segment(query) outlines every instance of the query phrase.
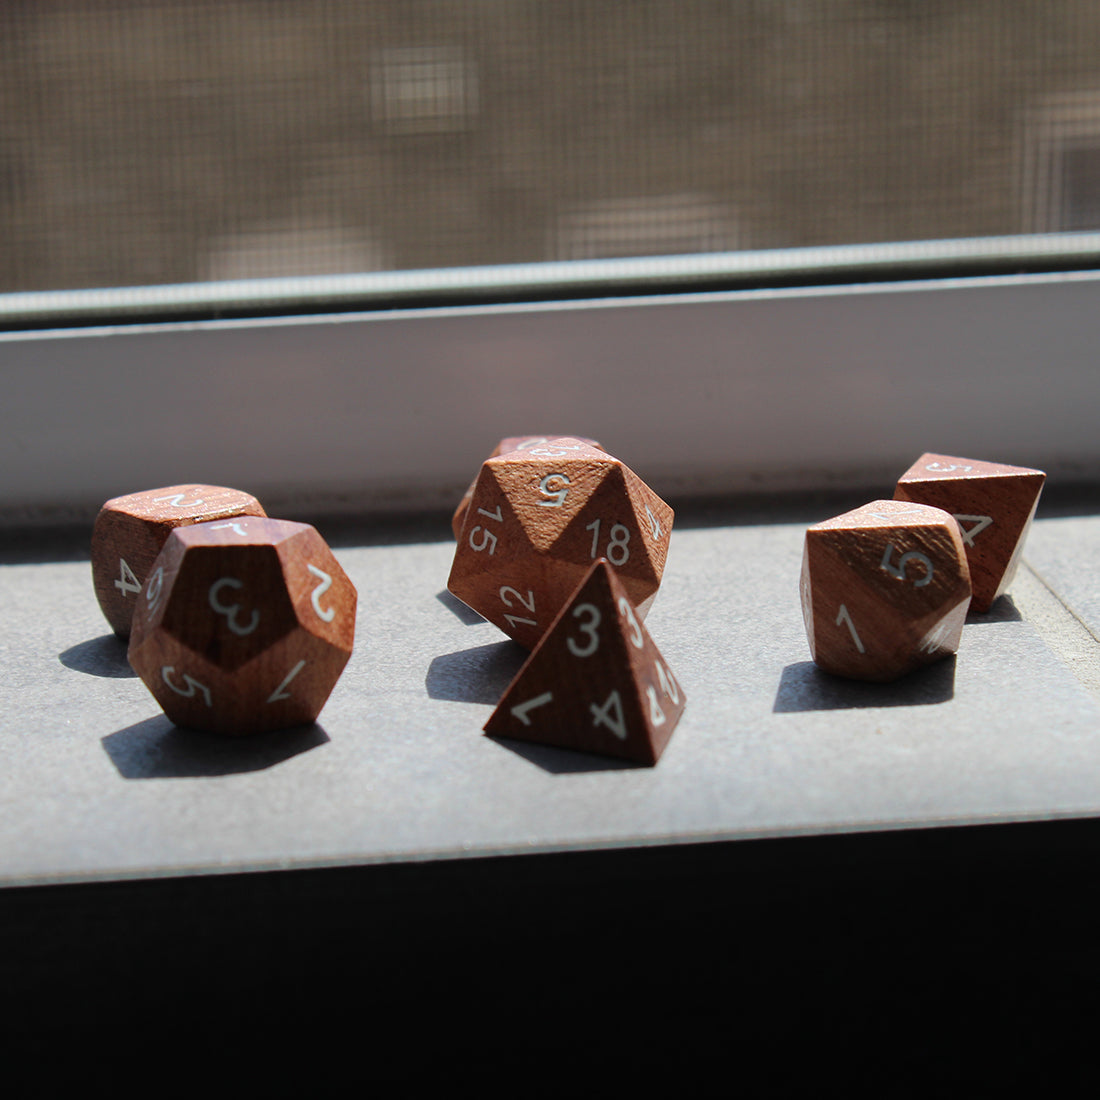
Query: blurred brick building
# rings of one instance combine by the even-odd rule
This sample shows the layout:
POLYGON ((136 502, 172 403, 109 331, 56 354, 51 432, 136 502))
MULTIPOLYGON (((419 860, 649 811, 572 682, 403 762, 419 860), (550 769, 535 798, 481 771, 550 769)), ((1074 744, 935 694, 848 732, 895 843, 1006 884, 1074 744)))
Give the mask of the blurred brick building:
POLYGON ((683 0, 621 4, 564 0, 367 0, 10 0, 0 12, 0 291, 179 282, 207 279, 990 235, 1100 227, 1100 5, 1084 0, 1011 5, 995 0, 683 0))

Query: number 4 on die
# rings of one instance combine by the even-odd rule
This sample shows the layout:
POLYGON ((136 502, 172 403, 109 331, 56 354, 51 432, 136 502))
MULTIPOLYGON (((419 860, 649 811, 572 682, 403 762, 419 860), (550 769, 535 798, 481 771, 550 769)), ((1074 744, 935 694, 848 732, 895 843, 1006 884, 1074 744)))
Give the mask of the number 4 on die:
POLYGON ((684 708, 684 692, 643 625, 614 571, 602 557, 596 562, 513 681, 484 728, 487 734, 624 758, 645 764, 655 764, 668 742, 684 708))

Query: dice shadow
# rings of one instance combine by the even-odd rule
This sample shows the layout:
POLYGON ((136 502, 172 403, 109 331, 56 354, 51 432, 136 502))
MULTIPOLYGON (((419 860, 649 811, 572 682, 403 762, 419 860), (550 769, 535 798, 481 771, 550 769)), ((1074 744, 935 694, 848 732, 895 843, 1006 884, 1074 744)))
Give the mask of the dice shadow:
POLYGON ((521 741, 494 735, 486 735, 489 740, 549 773, 554 775, 609 771, 647 769, 649 765, 627 760, 602 756, 554 746, 521 741))
POLYGON ((994 600, 988 612, 980 613, 973 610, 968 612, 965 622, 967 626, 976 626, 994 623, 1013 622, 1022 621, 1023 617, 1010 595, 1003 595, 994 600))
POLYGON ((133 678, 137 675, 129 663, 127 656, 128 644, 112 632, 102 636, 84 641, 65 650, 59 654, 59 660, 67 668, 95 676, 107 678, 133 678))
POLYGON ((438 656, 431 661, 425 680, 427 694, 433 699, 456 702, 491 704, 495 706, 530 654, 513 641, 506 640, 438 656))
POLYGON ((918 670, 890 683, 875 683, 845 679, 823 671, 811 661, 798 662, 786 666, 782 671, 773 707, 773 713, 791 713, 876 707, 899 707, 942 704, 950 701, 954 695, 956 656, 951 656, 918 670))
POLYGON ((438 591, 436 599, 455 615, 466 626, 482 624, 486 622, 483 617, 447 590, 438 591))
MULTIPOLYGON (((454 702, 487 704, 495 707, 530 654, 510 639, 438 656, 431 661, 425 680, 427 694, 434 699, 454 702)), ((645 766, 631 762, 550 746, 491 736, 490 740, 551 774, 564 774, 623 769, 645 766)))
POLYGON ((162 714, 134 724, 103 737, 101 741, 105 752, 123 779, 204 778, 240 774, 264 770, 329 742, 329 737, 318 723, 314 723, 252 737, 233 738, 178 727, 162 714))

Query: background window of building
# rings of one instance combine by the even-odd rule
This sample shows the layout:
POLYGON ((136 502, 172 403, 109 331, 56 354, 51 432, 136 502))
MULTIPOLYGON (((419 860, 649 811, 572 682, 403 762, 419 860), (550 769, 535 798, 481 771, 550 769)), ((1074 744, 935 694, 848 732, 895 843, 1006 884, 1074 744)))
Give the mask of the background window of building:
POLYGON ((373 60, 372 85, 372 109, 374 118, 382 129, 395 133, 443 132, 468 126, 477 110, 477 82, 475 68, 457 48, 435 46, 423 48, 390 48, 379 53, 373 60))
POLYGON ((1024 176, 1024 212, 1034 230, 1040 232, 1079 231, 1100 229, 1100 87, 1067 94, 1043 97, 1029 114, 1026 129, 1024 176))
POLYGON ((600 200, 560 214, 553 251, 555 258, 564 260, 723 251, 737 248, 738 236, 732 212, 719 203, 702 196, 689 194, 600 200))

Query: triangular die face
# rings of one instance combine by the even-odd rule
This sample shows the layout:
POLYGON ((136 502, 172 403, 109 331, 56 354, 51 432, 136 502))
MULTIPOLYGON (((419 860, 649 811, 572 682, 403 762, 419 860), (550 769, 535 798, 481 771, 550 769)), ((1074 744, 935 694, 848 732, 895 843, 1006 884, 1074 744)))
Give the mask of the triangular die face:
POLYGON ((943 456, 925 455, 898 482, 894 497, 930 503, 942 507, 937 501, 946 501, 953 504, 947 510, 954 512, 964 511, 963 507, 954 506, 954 502, 965 502, 965 507, 975 511, 987 500, 995 502, 1006 510, 1027 514, 1037 501, 1046 477, 1042 471, 989 463, 953 461, 943 456))
POLYGON ((1033 480, 969 478, 963 481, 912 482, 898 486, 897 495, 906 499, 916 499, 949 512, 959 525, 968 553, 977 549, 1003 564, 1007 564, 1026 529, 1037 504, 1041 481, 1036 485, 1033 480))
MULTIPOLYGON (((482 527, 496 533, 498 537, 510 518, 515 523, 515 516, 495 470, 486 461, 471 488, 462 531, 458 537, 459 548, 469 540, 470 530, 475 527, 482 527)), ((480 540, 474 539, 475 544, 480 540)))
POLYGON ((976 548, 979 536, 985 544, 996 543, 990 550, 1003 557, 1010 555, 1034 512, 1046 475, 1038 470, 926 453, 899 480, 894 497, 930 504, 950 512, 960 525, 966 546, 976 548))
MULTIPOLYGON (((654 564, 652 541, 644 537, 650 526, 639 521, 636 493, 632 495, 625 468, 619 466, 609 471, 602 483, 572 520, 553 547, 554 559, 589 565, 599 558, 606 558, 627 586, 632 602, 636 604, 649 597, 659 584, 661 572, 654 564)), ((666 522, 656 521, 664 537, 671 522, 666 515, 666 522)), ((661 566, 666 555, 661 552, 661 566)))
MULTIPOLYGON (((500 440, 489 456, 493 458, 514 452, 525 452, 535 449, 544 457, 552 457, 563 452, 573 457, 577 457, 590 451, 603 452, 602 446, 594 440, 580 438, 545 435, 510 436, 500 440)), ((477 483, 476 477, 458 504, 452 517, 452 530, 456 540, 460 538, 465 519, 465 515, 477 483)))
POLYGON ((452 593, 472 606, 476 605, 478 592, 485 586, 485 576, 491 576, 501 561, 512 560, 525 543, 523 531, 492 469, 485 463, 479 473, 457 540, 456 549, 447 586, 452 593))
POLYGON ((1010 466, 998 466, 989 472, 921 477, 905 475, 898 483, 899 492, 907 498, 924 500, 932 495, 945 499, 964 499, 969 496, 974 497, 988 496, 1028 511, 1039 495, 1047 476, 1041 470, 1017 470, 1010 466))
POLYGON ((597 562, 513 681, 484 728, 488 734, 628 759, 647 764, 656 763, 680 717, 685 703, 683 691, 643 625, 614 571, 603 560, 597 562))
POLYGON ((1036 469, 926 452, 899 479, 899 484, 906 482, 955 481, 972 478, 990 479, 1045 478, 1045 474, 1036 469))
POLYGON ((553 446, 509 453, 487 461, 485 466, 491 469, 494 477, 508 498, 530 544, 539 552, 548 551, 618 463, 607 455, 576 441, 567 441, 570 446, 575 442, 579 449, 575 451, 553 446))
POLYGON ((674 510, 651 489, 629 468, 623 466, 623 474, 628 496, 634 509, 637 522, 645 543, 649 549, 649 556, 658 579, 662 574, 667 555, 674 518, 674 510))

